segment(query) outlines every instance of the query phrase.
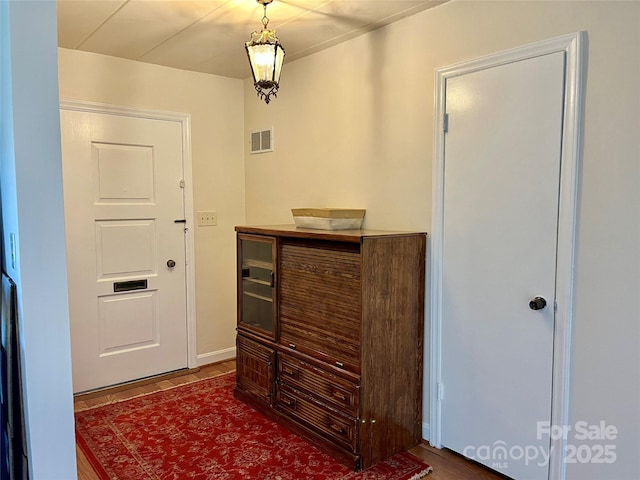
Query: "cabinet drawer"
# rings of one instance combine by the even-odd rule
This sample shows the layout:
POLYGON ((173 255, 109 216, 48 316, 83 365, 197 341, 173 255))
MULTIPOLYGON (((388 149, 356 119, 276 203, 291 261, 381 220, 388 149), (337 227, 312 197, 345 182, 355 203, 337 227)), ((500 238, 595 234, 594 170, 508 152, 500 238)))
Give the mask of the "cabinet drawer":
POLYGON ((285 354, 280 354, 278 360, 278 378, 279 382, 290 386, 311 396, 317 397, 321 402, 329 404, 337 409, 355 417, 358 417, 359 395, 359 385, 339 377, 325 370, 293 357, 285 354))
POLYGON ((326 407, 315 402, 310 398, 300 392, 282 385, 278 388, 276 404, 276 408, 287 416, 309 428, 336 444, 357 454, 358 438, 358 421, 354 418, 344 416, 326 407))
POLYGON ((237 366, 236 364, 237 387, 249 394, 270 405, 273 403, 273 393, 275 385, 274 377, 275 369, 275 350, 274 350, 242 336, 238 335, 237 340, 237 366))
POLYGON ((313 357, 324 363, 328 363, 337 367, 356 374, 360 374, 360 346, 358 341, 337 333, 339 329, 333 331, 327 330, 325 325, 312 325, 306 321, 287 317, 286 307, 282 307, 281 322, 280 344, 313 357))

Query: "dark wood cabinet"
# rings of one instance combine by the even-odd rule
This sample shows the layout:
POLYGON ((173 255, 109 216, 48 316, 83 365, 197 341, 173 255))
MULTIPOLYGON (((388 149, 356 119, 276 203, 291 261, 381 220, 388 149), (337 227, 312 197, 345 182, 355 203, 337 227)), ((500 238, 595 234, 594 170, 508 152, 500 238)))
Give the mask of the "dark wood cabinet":
POLYGON ((275 385, 275 368, 276 354, 274 349, 240 335, 239 334, 236 341, 237 347, 237 365, 236 369, 237 383, 237 387, 250 394, 259 401, 269 405, 273 404, 275 385))
POLYGON ((334 231, 298 229, 292 226, 238 227, 238 319, 236 396, 292 429, 354 469, 366 468, 420 442, 421 437, 422 373, 425 255, 426 234, 420 233, 390 232, 360 230, 334 231), (262 288, 258 294, 263 310, 247 307, 246 297, 253 298, 255 280, 262 288), (256 251, 252 242, 271 246, 270 261, 256 251), (264 299, 271 299, 272 324, 265 324, 264 299))

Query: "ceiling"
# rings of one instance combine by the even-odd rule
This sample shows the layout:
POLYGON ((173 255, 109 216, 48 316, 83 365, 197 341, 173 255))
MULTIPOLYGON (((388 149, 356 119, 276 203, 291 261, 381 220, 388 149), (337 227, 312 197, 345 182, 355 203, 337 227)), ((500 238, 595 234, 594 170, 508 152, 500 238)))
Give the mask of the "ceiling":
MULTIPOLYGON (((244 47, 252 32, 261 29, 262 7, 253 0, 58 0, 58 38, 60 47, 97 53, 188 70, 236 78, 245 78, 251 75, 244 47)), ((268 8, 269 28, 275 30, 286 51, 286 63, 329 47, 423 10, 442 4, 447 0, 275 0, 268 8)))

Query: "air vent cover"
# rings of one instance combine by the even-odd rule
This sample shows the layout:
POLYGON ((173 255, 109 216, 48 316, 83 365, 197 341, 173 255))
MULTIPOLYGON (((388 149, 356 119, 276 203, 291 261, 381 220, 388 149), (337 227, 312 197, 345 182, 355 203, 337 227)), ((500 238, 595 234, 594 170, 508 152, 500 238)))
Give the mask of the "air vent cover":
POLYGON ((273 145, 273 127, 267 130, 257 131, 250 132, 250 153, 253 154, 258 153, 271 152, 274 150, 273 145))

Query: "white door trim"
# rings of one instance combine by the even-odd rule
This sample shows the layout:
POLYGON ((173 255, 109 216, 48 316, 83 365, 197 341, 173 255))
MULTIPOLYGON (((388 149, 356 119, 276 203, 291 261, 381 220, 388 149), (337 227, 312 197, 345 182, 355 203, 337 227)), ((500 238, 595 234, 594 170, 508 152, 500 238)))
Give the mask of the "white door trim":
POLYGON ((120 106, 80 100, 60 99, 60 109, 97 113, 176 122, 181 123, 184 188, 184 206, 187 231, 185 237, 186 270, 187 334, 187 368, 194 368, 198 366, 197 354, 196 329, 195 280, 194 240, 193 221, 194 216, 193 211, 192 167, 190 114, 155 110, 126 106, 120 106))
MULTIPOLYGON (((431 252, 431 306, 430 439, 431 446, 441 447, 441 389, 442 275, 444 204, 444 175, 445 143, 444 130, 445 92, 447 79, 477 71, 538 56, 564 51, 566 60, 561 170, 560 178, 556 287, 557 308, 554 327, 552 399, 551 424, 556 425, 569 425, 568 409, 569 401, 571 337, 573 318, 573 281, 578 178, 578 168, 581 162, 584 102, 584 74, 586 50, 586 31, 570 34, 473 60, 437 69, 435 75, 435 115, 431 252)), ((551 442, 549 479, 565 479, 564 450, 566 446, 566 439, 558 439, 551 442)))

